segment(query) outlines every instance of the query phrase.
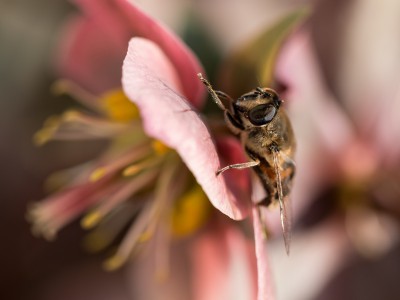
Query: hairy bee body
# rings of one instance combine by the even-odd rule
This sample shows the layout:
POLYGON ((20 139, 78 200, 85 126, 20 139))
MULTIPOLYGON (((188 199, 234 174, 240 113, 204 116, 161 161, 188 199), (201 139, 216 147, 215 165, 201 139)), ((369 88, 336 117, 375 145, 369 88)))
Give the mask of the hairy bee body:
POLYGON ((258 88, 243 95, 237 99, 233 99, 223 92, 215 91, 207 80, 198 74, 199 78, 205 85, 214 101, 224 113, 226 122, 233 133, 239 136, 250 161, 226 166, 216 172, 217 176, 228 169, 237 169, 252 168, 260 179, 266 192, 266 197, 256 204, 260 206, 267 206, 275 202, 279 202, 282 227, 286 250, 288 254, 291 235, 291 209, 288 201, 295 170, 294 156, 296 145, 292 127, 285 110, 281 107, 282 101, 274 90, 267 88, 258 88), (219 97, 229 100, 229 109, 225 107, 219 97))
POLYGON ((260 205, 267 206, 278 199, 277 182, 278 178, 274 166, 274 159, 273 152, 278 150, 279 154, 278 162, 281 172, 281 179, 283 192, 283 196, 289 196, 291 186, 294 173, 294 166, 293 159, 295 152, 295 141, 292 127, 286 112, 281 108, 274 120, 269 126, 252 128, 241 131, 240 138, 247 154, 252 160, 259 160, 261 163, 253 168, 260 179, 267 194, 266 198, 259 202, 260 205))

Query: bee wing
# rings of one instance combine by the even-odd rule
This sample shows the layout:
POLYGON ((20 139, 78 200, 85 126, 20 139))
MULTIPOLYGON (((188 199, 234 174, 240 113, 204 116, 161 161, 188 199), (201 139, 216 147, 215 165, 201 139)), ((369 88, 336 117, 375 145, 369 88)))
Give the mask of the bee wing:
POLYGON ((283 192, 281 171, 279 161, 280 155, 279 151, 272 151, 275 171, 277 180, 277 186, 280 211, 281 222, 285 247, 287 253, 289 256, 290 248, 291 237, 292 223, 292 213, 291 204, 289 200, 289 196, 284 196, 283 192))

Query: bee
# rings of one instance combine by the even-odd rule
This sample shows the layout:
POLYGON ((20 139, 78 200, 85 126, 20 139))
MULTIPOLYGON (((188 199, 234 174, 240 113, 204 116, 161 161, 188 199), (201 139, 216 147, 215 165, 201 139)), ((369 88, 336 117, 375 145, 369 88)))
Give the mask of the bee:
POLYGON ((243 95, 235 100, 223 92, 214 90, 209 82, 199 72, 198 76, 207 89, 213 100, 224 113, 225 120, 232 133, 239 136, 245 151, 251 161, 229 165, 216 171, 216 176, 230 169, 241 169, 252 168, 259 178, 266 192, 266 197, 255 204, 261 207, 267 207, 275 203, 279 202, 281 222, 286 251, 289 255, 290 246, 292 218, 289 196, 296 168, 293 158, 295 153, 296 144, 292 127, 286 112, 281 105, 283 101, 273 89, 259 87, 243 95), (229 101, 229 109, 225 107, 220 98, 229 101))

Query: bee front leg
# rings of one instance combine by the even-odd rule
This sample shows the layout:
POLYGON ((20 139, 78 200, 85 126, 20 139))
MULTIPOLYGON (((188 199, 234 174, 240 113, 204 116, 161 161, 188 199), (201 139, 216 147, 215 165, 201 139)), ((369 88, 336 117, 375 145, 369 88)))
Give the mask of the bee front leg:
MULTIPOLYGON (((218 106, 221 110, 226 111, 228 110, 226 108, 218 96, 218 94, 220 95, 224 95, 228 96, 224 93, 220 92, 217 93, 213 88, 208 80, 203 77, 201 73, 198 73, 197 75, 201 82, 204 84, 208 91, 214 101, 218 106)), ((230 98, 229 95, 228 97, 230 98)))
POLYGON ((229 128, 232 132, 234 134, 240 134, 241 131, 245 129, 243 127, 240 123, 224 105, 219 97, 226 99, 227 99, 232 102, 233 100, 230 96, 223 92, 214 90, 209 81, 203 77, 201 73, 197 74, 201 82, 204 84, 213 100, 224 113, 225 119, 228 124, 229 128))
POLYGON ((216 173, 217 177, 219 175, 227 170, 232 169, 242 169, 251 168, 259 165, 260 163, 260 161, 258 160, 256 161, 252 161, 244 163, 236 164, 229 165, 223 168, 219 169, 216 173))

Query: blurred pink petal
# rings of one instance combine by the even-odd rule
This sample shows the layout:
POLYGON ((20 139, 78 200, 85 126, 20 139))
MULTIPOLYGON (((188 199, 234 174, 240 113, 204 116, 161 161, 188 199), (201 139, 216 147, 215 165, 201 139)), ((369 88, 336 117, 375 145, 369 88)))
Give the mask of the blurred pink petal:
POLYGON ((339 171, 339 166, 334 163, 336 157, 341 155, 344 149, 353 138, 354 134, 352 124, 338 105, 336 100, 327 87, 317 61, 310 37, 308 32, 301 29, 288 38, 281 51, 276 66, 276 75, 278 80, 289 88, 283 97, 291 103, 288 108, 297 141, 297 152, 296 156, 297 172, 292 193, 292 200, 294 208, 294 216, 300 214, 314 194, 339 171))
POLYGON ((69 43, 64 45, 64 54, 60 63, 60 69, 64 75, 76 80, 82 80, 84 84, 95 93, 109 90, 110 85, 114 88, 120 86, 121 68, 128 44, 129 39, 135 36, 147 38, 158 44, 176 67, 182 86, 183 93, 196 107, 200 107, 204 100, 204 88, 197 78, 190 75, 199 73, 203 70, 197 59, 193 54, 190 49, 177 38, 174 33, 147 15, 127 0, 75 0, 85 12, 85 17, 83 21, 70 25, 69 36, 69 43), (109 77, 109 82, 103 79, 109 77))
POLYGON ((400 106, 400 81, 398 84, 398 89, 395 95, 394 95, 385 101, 389 102, 385 105, 382 105, 380 100, 375 103, 382 106, 382 111, 378 122, 375 127, 374 144, 378 151, 385 154, 383 158, 383 162, 388 166, 399 163, 400 151, 400 120, 399 116, 400 106))
POLYGON ((150 300, 182 300, 193 299, 192 294, 192 288, 190 284, 191 266, 190 257, 186 250, 186 244, 178 241, 174 241, 167 247, 172 247, 169 251, 168 262, 170 266, 167 274, 160 274, 160 267, 157 263, 157 259, 161 254, 160 246, 153 239, 135 256, 135 260, 127 266, 127 272, 128 288, 130 291, 132 299, 150 300))
POLYGON ((256 265, 254 251, 250 241, 247 241, 241 233, 232 226, 226 223, 222 223, 214 224, 195 239, 191 246, 191 254, 193 269, 193 285, 194 299, 199 300, 213 300, 256 299, 256 265))
POLYGON ((65 29, 65 33, 60 44, 60 56, 57 62, 60 76, 71 79, 76 82, 85 89, 95 94, 100 94, 104 92, 115 88, 121 85, 121 67, 123 58, 127 50, 122 47, 110 47, 110 45, 115 45, 115 39, 111 32, 103 32, 99 23, 92 19, 74 18, 68 23, 65 29))
MULTIPOLYGON (((248 161, 248 157, 246 156, 242 145, 238 139, 231 136, 220 136, 222 137, 217 137, 216 142, 217 151, 220 155, 221 162, 221 166, 226 166, 231 164, 240 163, 248 161)), ((232 169, 219 176, 223 176, 228 187, 237 197, 239 199, 243 199, 243 201, 250 201, 251 188, 250 175, 250 170, 246 169, 238 170, 232 169)))
POLYGON ((257 263, 258 283, 258 300, 271 300, 275 299, 272 283, 273 281, 271 277, 267 255, 266 242, 262 228, 261 221, 258 214, 257 208, 253 208, 253 222, 255 243, 255 247, 257 263))
POLYGON ((135 38, 130 41, 127 57, 124 62, 122 83, 124 90, 128 97, 137 104, 140 109, 145 130, 151 136, 160 140, 170 147, 176 150, 193 174, 215 207, 230 217, 236 219, 243 219, 248 212, 248 202, 238 200, 228 188, 223 178, 214 174, 220 167, 220 161, 214 144, 206 126, 187 101, 180 94, 182 87, 174 67, 159 47, 151 41, 140 38, 135 38))

